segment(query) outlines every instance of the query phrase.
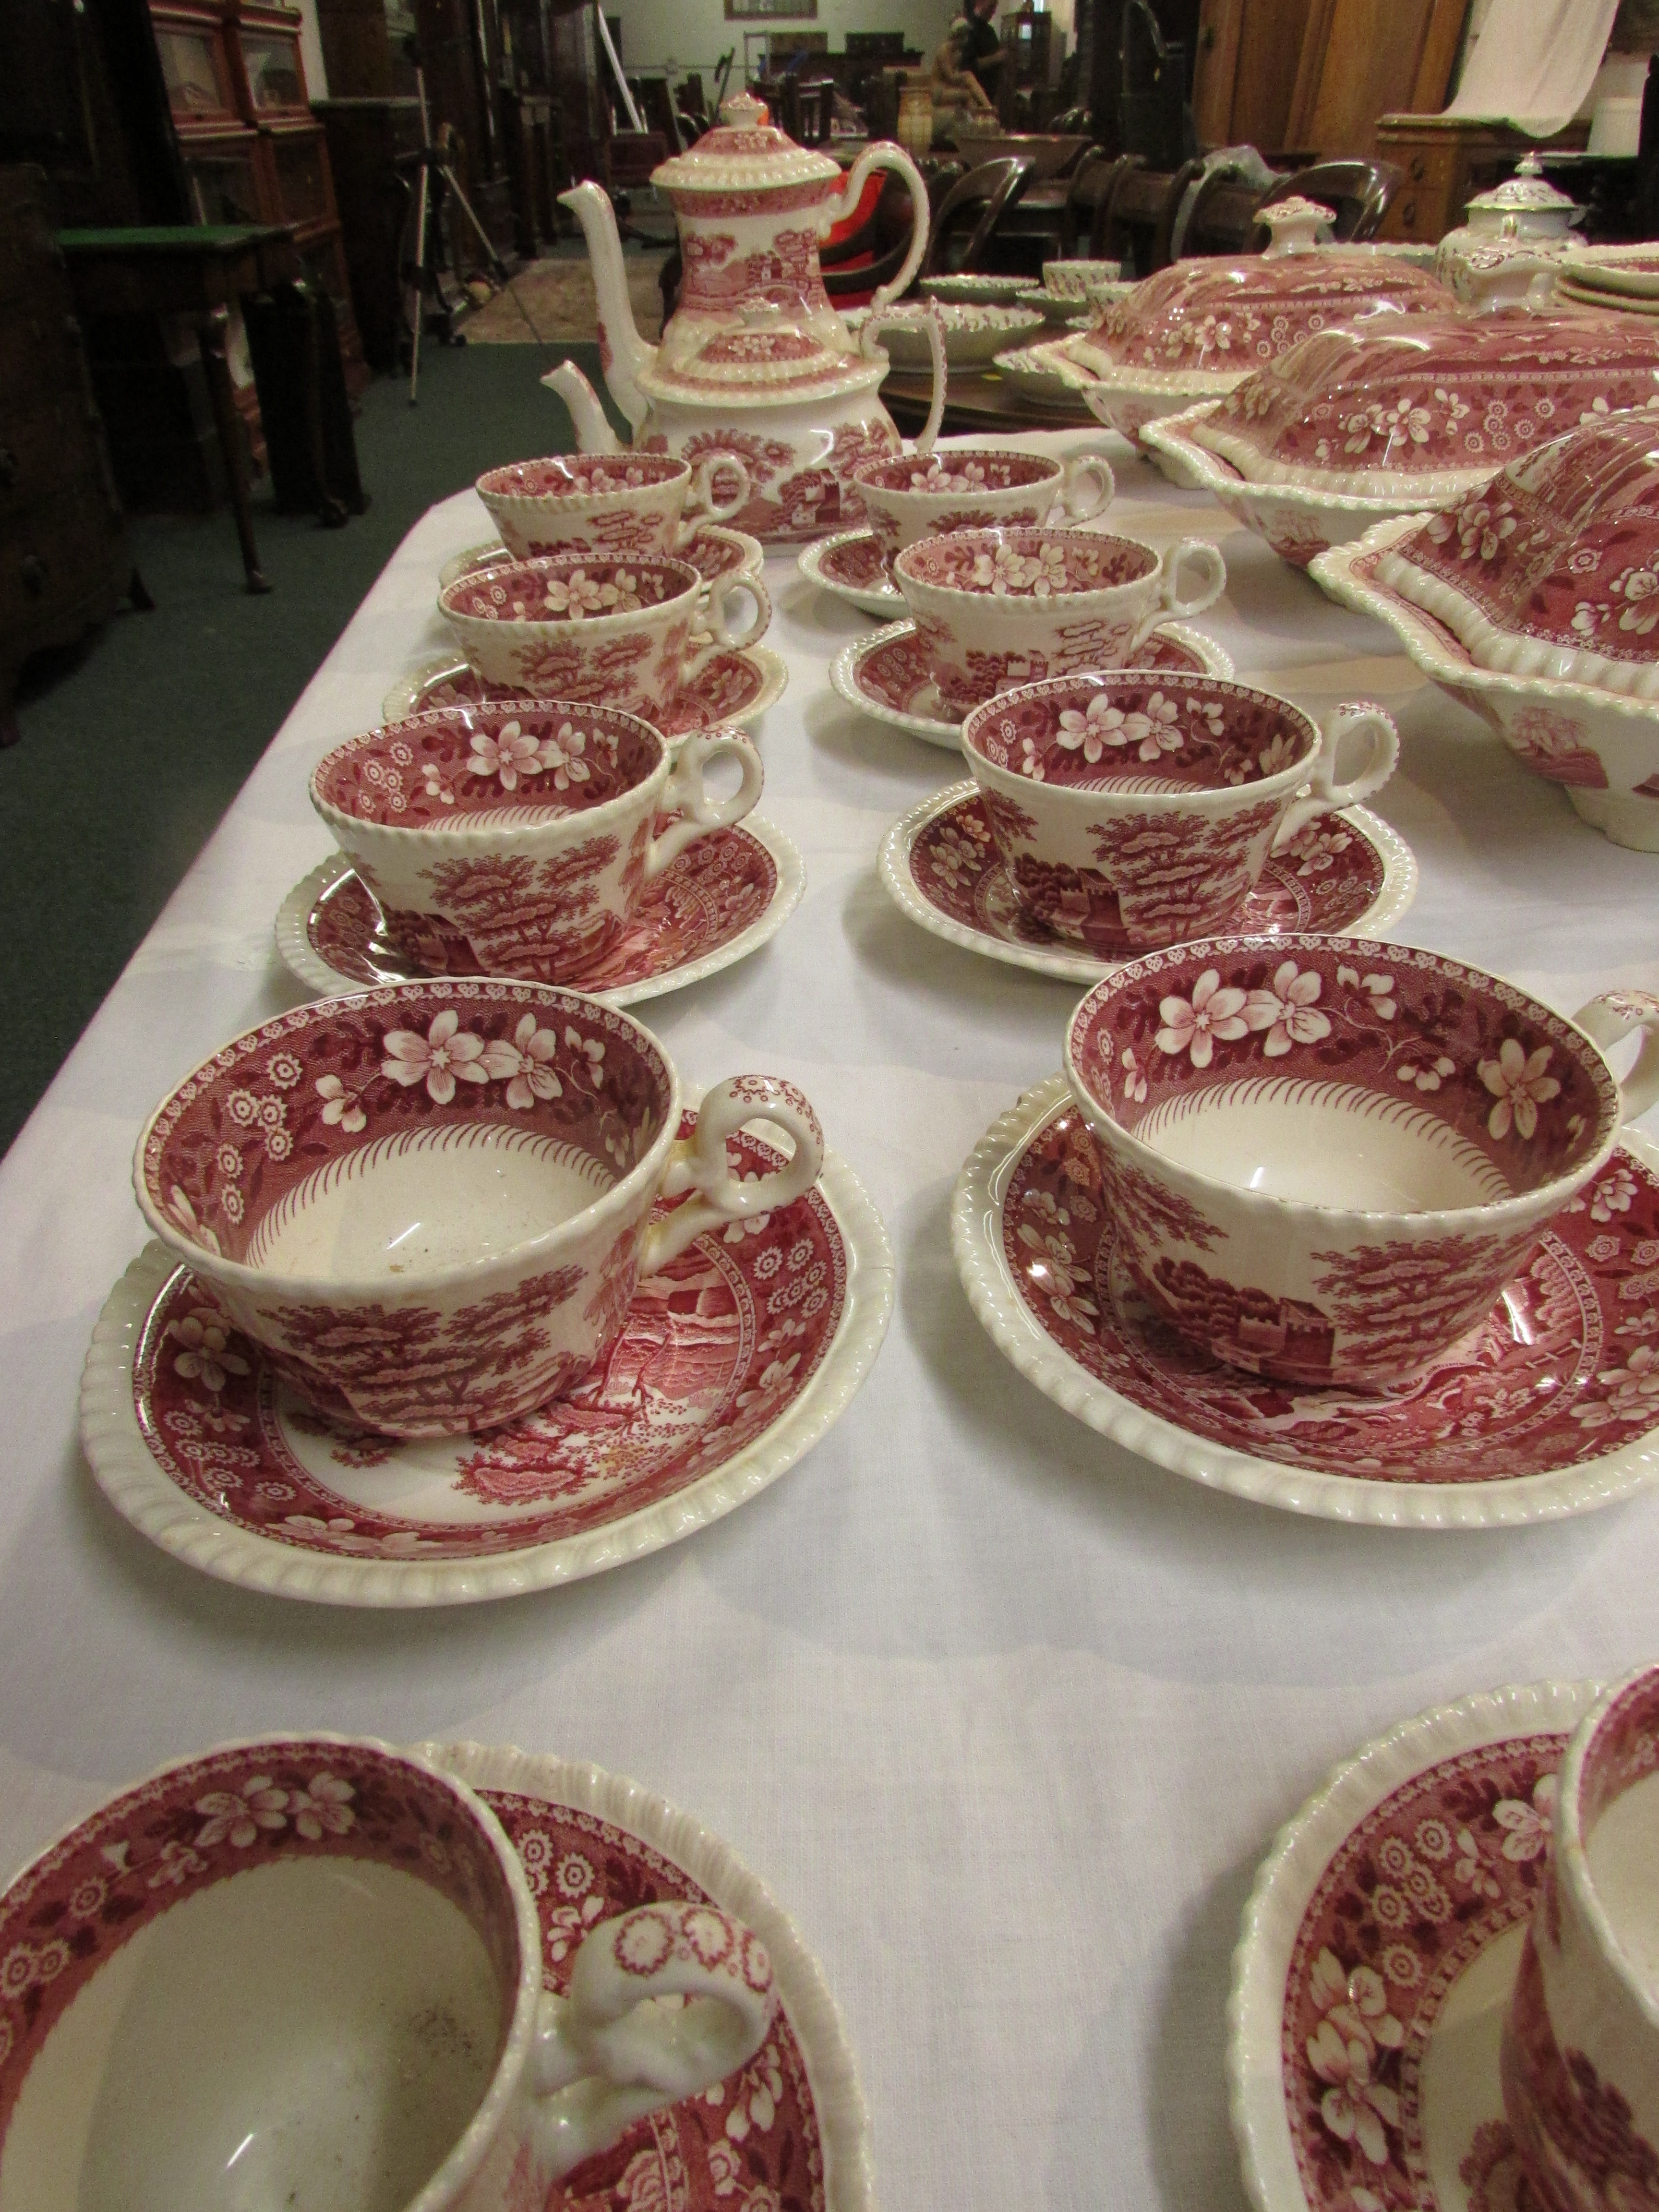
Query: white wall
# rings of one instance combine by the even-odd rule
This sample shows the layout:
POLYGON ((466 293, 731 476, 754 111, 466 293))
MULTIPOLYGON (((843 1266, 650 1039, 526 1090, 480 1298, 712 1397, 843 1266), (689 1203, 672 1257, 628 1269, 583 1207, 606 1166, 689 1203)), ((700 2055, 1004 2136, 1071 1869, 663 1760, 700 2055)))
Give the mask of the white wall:
POLYGON ((302 62, 308 94, 313 100, 326 99, 330 94, 314 0, 295 0, 301 16, 300 40, 302 62))
POLYGON ((682 70, 699 70, 708 82, 719 55, 735 46, 734 86, 743 64, 744 31, 765 31, 778 40, 794 31, 828 33, 832 51, 842 49, 847 31, 903 30, 908 44, 930 58, 959 8, 952 0, 819 0, 817 19, 726 21, 722 0, 605 0, 607 13, 622 17, 623 64, 630 70, 658 67, 671 62, 682 70))

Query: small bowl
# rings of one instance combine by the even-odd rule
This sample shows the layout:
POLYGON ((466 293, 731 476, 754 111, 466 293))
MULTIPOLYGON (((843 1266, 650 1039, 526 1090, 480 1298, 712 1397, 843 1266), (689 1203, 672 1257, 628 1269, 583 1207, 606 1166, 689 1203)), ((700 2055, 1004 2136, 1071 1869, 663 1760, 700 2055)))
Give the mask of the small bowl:
POLYGON ((622 453, 546 457, 495 468, 477 479, 476 490, 492 516, 508 555, 515 560, 576 551, 614 556, 682 555, 695 538, 701 522, 726 520, 748 501, 748 471, 736 457, 717 453, 702 460, 695 475, 689 461, 665 454, 622 453), (736 472, 741 482, 737 496, 717 503, 712 495, 712 477, 719 468, 736 472), (707 512, 682 522, 690 499, 707 512))

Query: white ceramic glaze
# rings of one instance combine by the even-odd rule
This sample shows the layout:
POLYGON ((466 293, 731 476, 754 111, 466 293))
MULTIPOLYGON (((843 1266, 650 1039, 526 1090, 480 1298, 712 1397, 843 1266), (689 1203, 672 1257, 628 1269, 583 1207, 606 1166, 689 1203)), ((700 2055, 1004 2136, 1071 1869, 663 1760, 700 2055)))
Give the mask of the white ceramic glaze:
POLYGON ((516 2212, 647 2112, 711 2087, 761 2047, 777 2009, 770 1964, 759 1937, 712 1904, 651 1904, 598 1923, 584 1936, 565 1997, 544 1991, 540 1929, 524 1869, 495 1816, 469 1786, 422 1758, 372 1741, 319 1735, 246 1741, 162 1770, 79 1823, 13 1880, 0 1899, 15 1961, 51 1904, 73 1924, 94 1885, 132 1909, 100 1917, 40 1982, 42 1997, 6 2055, 12 2080, 0 2144, 0 2204, 9 2212, 152 2211, 215 2212, 229 2202, 316 2205, 319 2212, 516 2212))
POLYGON ((688 462, 656 455, 555 457, 509 465, 484 473, 474 487, 494 520, 509 555, 517 561, 558 552, 687 555, 704 526, 726 521, 746 504, 749 494, 748 471, 736 455, 708 454, 694 471, 688 462), (716 471, 733 488, 722 498, 713 489, 716 471), (685 517, 688 500, 701 512, 685 517))
POLYGON ((1109 507, 1117 489, 1110 464, 1103 453, 1083 452, 1060 458, 994 447, 951 447, 947 452, 863 463, 854 474, 874 537, 890 574, 892 559, 904 548, 925 538, 957 530, 1042 526, 1051 523, 1076 524, 1092 520, 1109 507))

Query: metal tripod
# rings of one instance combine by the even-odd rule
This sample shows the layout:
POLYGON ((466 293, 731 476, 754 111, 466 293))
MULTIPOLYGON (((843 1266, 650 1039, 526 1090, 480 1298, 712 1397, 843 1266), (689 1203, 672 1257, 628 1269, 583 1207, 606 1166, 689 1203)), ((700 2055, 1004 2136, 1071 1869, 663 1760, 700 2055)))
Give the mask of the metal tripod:
POLYGON ((516 289, 514 280, 459 185, 449 160, 450 126, 443 125, 435 143, 430 127, 423 70, 417 65, 416 73, 422 124, 422 147, 406 163, 419 168, 414 259, 404 273, 415 293, 411 329, 410 404, 417 404, 420 346, 427 298, 435 301, 447 315, 451 311, 442 292, 439 264, 441 248, 437 216, 443 193, 451 194, 470 224, 492 274, 511 296, 538 346, 547 345, 516 289))

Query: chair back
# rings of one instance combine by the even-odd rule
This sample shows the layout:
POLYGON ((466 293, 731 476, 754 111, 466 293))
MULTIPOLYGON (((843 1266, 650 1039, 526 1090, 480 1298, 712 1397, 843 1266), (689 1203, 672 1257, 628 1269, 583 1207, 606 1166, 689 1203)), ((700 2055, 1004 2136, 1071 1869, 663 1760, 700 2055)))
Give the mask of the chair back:
POLYGON ((998 225, 1007 210, 1018 203, 1036 173, 1035 164, 1025 156, 1009 156, 973 167, 951 186, 933 214, 921 275, 985 272, 988 252, 998 225), (965 249, 953 262, 946 259, 952 235, 973 225, 965 249))
MULTIPOLYGON (((1360 158, 1342 158, 1318 162, 1279 180, 1258 204, 1258 209, 1297 195, 1330 207, 1336 212, 1335 239, 1345 243, 1364 242, 1375 237, 1390 204, 1404 181, 1404 172, 1394 163, 1360 158)), ((1258 246, 1264 247, 1268 240, 1265 224, 1258 227, 1258 246)))

